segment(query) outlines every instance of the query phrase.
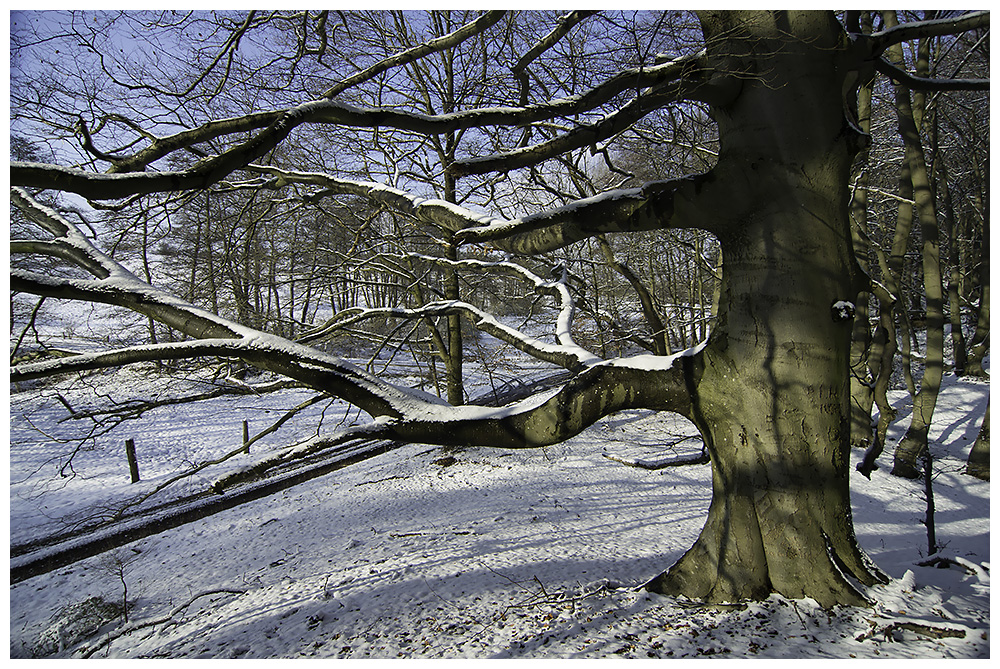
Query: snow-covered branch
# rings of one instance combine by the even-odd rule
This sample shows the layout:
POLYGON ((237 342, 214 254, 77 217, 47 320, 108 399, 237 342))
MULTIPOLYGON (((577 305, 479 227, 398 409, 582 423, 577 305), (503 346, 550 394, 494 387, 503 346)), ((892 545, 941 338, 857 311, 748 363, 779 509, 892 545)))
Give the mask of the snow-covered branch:
POLYGON ((453 261, 442 258, 410 254, 424 261, 455 268, 471 268, 489 271, 502 271, 514 274, 530 283, 535 291, 553 296, 559 301, 559 314, 556 321, 555 337, 559 343, 558 347, 552 347, 504 326, 491 316, 476 309, 474 313, 480 328, 517 347, 528 352, 532 350, 566 357, 571 364, 562 366, 573 369, 596 363, 599 358, 579 345, 572 336, 572 327, 576 309, 575 301, 569 289, 567 273, 563 267, 556 280, 546 280, 519 264, 507 261, 487 261, 472 259, 453 261))
POLYGON ((20 189, 12 189, 12 202, 83 253, 102 270, 98 279, 61 278, 17 269, 11 270, 11 286, 14 290, 48 296, 119 305, 148 316, 194 338, 209 341, 151 345, 12 367, 12 379, 23 379, 81 369, 91 369, 145 360, 186 358, 198 355, 234 355, 260 368, 273 371, 354 403, 374 416, 382 415, 401 416, 408 412, 409 404, 427 402, 429 398, 389 384, 339 359, 303 345, 244 326, 192 305, 169 293, 141 280, 114 259, 101 252, 70 222, 53 210, 40 204, 20 189))
POLYGON ((553 250, 605 233, 646 231, 670 228, 699 228, 715 232, 715 221, 701 213, 705 200, 723 196, 711 187, 714 181, 711 173, 670 180, 649 182, 637 188, 612 190, 556 208, 509 221, 491 221, 487 224, 456 231, 455 240, 460 244, 489 242, 514 253, 535 254, 553 250))
MULTIPOLYGON (((391 439, 440 444, 475 444, 514 447, 535 447, 563 441, 609 413, 629 408, 667 409, 690 415, 690 391, 700 363, 699 350, 664 358, 656 356, 603 362, 574 343, 570 331, 574 305, 564 277, 547 282, 519 265, 472 260, 452 261, 452 265, 515 272, 542 290, 559 296, 561 306, 556 333, 560 344, 552 346, 537 342, 501 325, 470 305, 440 303, 428 309, 457 309, 477 318, 496 332, 533 353, 562 355, 583 371, 553 394, 544 393, 507 407, 452 406, 426 393, 394 386, 333 356, 287 339, 261 332, 200 309, 137 278, 114 259, 99 252, 69 221, 34 201, 28 194, 18 190, 11 200, 46 220, 53 229, 71 239, 108 273, 101 279, 78 279, 43 276, 21 270, 12 271, 12 288, 43 294, 117 304, 145 314, 201 340, 131 347, 12 367, 12 380, 125 364, 136 361, 209 355, 237 357, 259 368, 273 371, 356 405, 378 419, 371 427, 372 434, 391 439)), ((439 258, 422 258, 437 263, 450 263, 439 258)))
POLYGON ((672 411, 689 417, 693 416, 690 391, 700 377, 702 364, 702 346, 670 356, 641 356, 602 362, 589 367, 553 393, 536 395, 517 403, 502 408, 438 406, 411 420, 389 420, 382 424, 393 438, 411 442, 466 446, 483 444, 509 448, 531 448, 563 442, 605 416, 621 410, 639 408, 672 411))
POLYGON ((19 382, 59 374, 97 370, 151 361, 184 359, 200 357, 239 357, 240 351, 246 347, 246 341, 241 339, 201 339, 199 340, 129 347, 92 353, 87 353, 32 363, 17 364, 11 368, 10 382, 19 382))
POLYGON ((713 231, 714 220, 701 214, 703 201, 725 195, 714 189, 706 191, 715 182, 711 173, 663 181, 651 181, 637 188, 615 189, 559 207, 513 219, 504 219, 477 212, 441 199, 425 198, 380 183, 337 178, 327 173, 290 171, 264 165, 251 165, 252 170, 275 177, 270 186, 275 188, 294 183, 318 186, 323 189, 307 198, 314 200, 330 195, 358 195, 387 206, 398 212, 455 233, 455 243, 459 245, 488 242, 510 252, 531 255, 548 252, 603 233, 648 231, 676 227, 698 228, 713 231))
POLYGON ((494 317, 471 304, 456 300, 432 302, 418 308, 356 308, 335 315, 322 325, 304 334, 299 338, 300 342, 316 341, 361 320, 384 317, 414 319, 459 314, 467 317, 481 330, 536 358, 576 371, 598 362, 599 358, 579 345, 572 336, 572 325, 575 312, 575 303, 568 286, 565 270, 557 280, 545 280, 521 265, 506 261, 486 261, 471 259, 455 261, 418 254, 408 254, 413 258, 451 268, 510 273, 528 282, 536 292, 552 295, 559 303, 554 333, 558 344, 549 344, 503 324, 494 317))

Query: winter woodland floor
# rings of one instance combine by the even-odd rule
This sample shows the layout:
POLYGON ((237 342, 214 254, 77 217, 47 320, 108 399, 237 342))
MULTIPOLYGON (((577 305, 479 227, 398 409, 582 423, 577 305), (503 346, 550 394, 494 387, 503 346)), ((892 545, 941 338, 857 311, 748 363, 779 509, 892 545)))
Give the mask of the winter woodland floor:
MULTIPOLYGON (((263 499, 19 583, 10 587, 10 650, 12 656, 100 657, 573 658, 624 657, 973 658, 989 656, 990 485, 960 473, 987 403, 989 384, 951 379, 941 396, 934 430, 936 529, 944 554, 967 565, 944 569, 916 566, 926 555, 923 483, 888 476, 888 454, 870 480, 852 475, 856 527, 864 549, 895 580, 872 591, 875 608, 823 611, 811 602, 779 598, 721 611, 644 593, 638 586, 665 568, 695 541, 712 492, 708 464, 648 471, 619 462, 695 453, 701 446, 694 438, 663 448, 692 429, 663 415, 638 412, 615 415, 565 444, 539 451, 513 452, 477 448, 454 452, 414 444, 263 499), (114 605, 123 598, 122 575, 131 604, 124 626, 114 605)), ((56 530, 65 514, 127 496, 154 485, 184 461, 195 462, 238 445, 240 416, 251 416, 261 428, 306 396, 302 393, 222 399, 207 405, 158 409, 116 431, 114 444, 77 455, 73 477, 59 478, 57 462, 73 445, 54 441, 57 389, 71 402, 81 401, 64 388, 50 386, 11 395, 11 544, 56 530), (119 437, 126 428, 136 443, 144 482, 130 487, 119 437)), ((309 435, 292 422, 269 443, 278 444, 309 435)), ((213 475, 207 474, 176 489, 205 487, 213 475)), ((909 421, 902 413, 897 431, 909 421)))

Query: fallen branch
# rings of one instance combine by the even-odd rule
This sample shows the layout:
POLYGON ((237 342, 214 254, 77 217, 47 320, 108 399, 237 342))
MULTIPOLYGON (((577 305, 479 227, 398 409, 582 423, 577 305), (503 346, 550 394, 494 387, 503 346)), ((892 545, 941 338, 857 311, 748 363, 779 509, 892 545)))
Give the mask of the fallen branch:
POLYGON ((130 624, 107 634, 93 646, 83 646, 76 652, 82 652, 82 658, 89 658, 102 648, 121 637, 144 628, 171 622, 173 618, 184 611, 197 600, 203 597, 224 594, 245 594, 245 590, 225 589, 215 589, 197 594, 164 616, 130 624))
POLYGON ((23 547, 11 547, 11 553, 19 556, 11 562, 10 583, 17 583, 146 537, 154 535, 267 496, 370 458, 378 456, 403 444, 396 442, 357 439, 341 448, 318 454, 319 458, 299 460, 283 464, 283 468, 273 476, 221 495, 206 491, 174 500, 154 509, 136 512, 135 516, 123 519, 108 527, 57 536, 23 547))
MULTIPOLYGON (((710 457, 705 448, 696 456, 663 458, 654 460, 650 460, 639 458, 622 458, 605 453, 602 455, 608 459, 632 467, 642 468, 648 470, 657 470, 672 467, 692 465, 706 464, 710 462, 710 457)), ((700 435, 690 435, 670 445, 671 446, 689 439, 700 438, 700 435)))
POLYGON ((952 558, 936 555, 928 559, 917 563, 917 566, 944 568, 952 566, 956 566, 963 569, 970 574, 976 576, 981 580, 988 580, 988 569, 963 558, 957 557, 952 558))
POLYGON ((886 641, 903 641, 902 637, 895 637, 894 632, 905 630, 924 636, 932 638, 966 638, 966 630, 947 627, 939 627, 932 624, 908 621, 893 621, 883 625, 875 623, 870 623, 871 627, 868 631, 858 636, 856 640, 860 642, 881 634, 886 641))

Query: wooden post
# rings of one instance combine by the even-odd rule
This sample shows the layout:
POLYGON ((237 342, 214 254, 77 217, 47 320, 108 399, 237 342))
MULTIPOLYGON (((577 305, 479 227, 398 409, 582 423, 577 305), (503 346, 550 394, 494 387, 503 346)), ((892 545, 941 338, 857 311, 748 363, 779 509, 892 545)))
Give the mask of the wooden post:
POLYGON ((126 452, 131 478, 131 483, 137 483, 140 479, 136 454, 135 449, 134 440, 130 438, 126 440, 126 452))
POLYGON ((243 420, 242 425, 242 433, 244 448, 244 453, 249 454, 249 429, 247 420, 243 420))

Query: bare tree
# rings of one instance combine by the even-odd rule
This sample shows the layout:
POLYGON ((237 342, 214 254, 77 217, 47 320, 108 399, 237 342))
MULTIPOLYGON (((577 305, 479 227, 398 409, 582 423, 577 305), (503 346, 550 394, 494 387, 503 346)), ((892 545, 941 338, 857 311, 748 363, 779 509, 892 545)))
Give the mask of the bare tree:
MULTIPOLYGON (((973 31, 959 36, 923 36, 910 50, 896 44, 888 51, 895 65, 879 65, 895 84, 863 90, 858 102, 862 122, 884 127, 893 125, 902 142, 885 142, 885 148, 860 163, 854 179, 852 213, 858 235, 856 252, 866 272, 876 280, 875 298, 880 312, 874 335, 866 318, 857 318, 853 353, 853 443, 870 446, 859 469, 868 476, 883 448, 887 429, 897 413, 885 397, 900 369, 907 388, 915 400, 909 430, 896 449, 893 473, 913 477, 920 475, 917 459, 925 447, 938 390, 947 367, 945 344, 945 321, 951 321, 955 373, 963 374, 965 350, 961 277, 972 268, 962 254, 963 240, 971 230, 966 216, 956 216, 951 190, 967 193, 961 166, 952 178, 950 164, 975 164, 981 153, 981 130, 958 132, 969 139, 958 142, 940 132, 942 123, 961 128, 964 111, 982 105, 982 93, 972 90, 945 95, 919 86, 912 90, 905 70, 915 70, 917 79, 927 79, 942 71, 956 77, 962 70, 979 70, 974 61, 982 54, 962 48, 962 41, 983 42, 987 37, 986 31, 973 31), (873 401, 879 405, 879 420, 873 434, 871 415, 873 401), (899 164, 898 189, 894 189, 888 170, 899 164), (950 273, 950 280, 947 303, 941 279, 950 273)), ((885 26, 899 25, 895 12, 859 13, 862 30, 870 33, 875 18, 885 26)), ((924 20, 936 20, 947 12, 924 12, 924 20)), ((858 315, 866 311, 866 300, 859 299, 858 315)), ((958 203, 972 202, 974 198, 958 197, 958 203)))
MULTIPOLYGON (((653 591, 718 602, 769 596, 812 597, 824 606, 866 603, 862 587, 886 580, 860 549, 853 530, 848 486, 850 345, 856 295, 871 288, 856 263, 848 213, 851 164, 870 137, 857 126, 857 90, 879 72, 922 89, 986 88, 985 80, 942 80, 912 75, 883 59, 889 47, 922 37, 953 34, 989 24, 988 12, 900 24, 866 35, 851 12, 843 24, 830 12, 700 12, 697 24, 678 21, 668 39, 618 15, 597 15, 544 28, 527 64, 513 55, 505 38, 491 41, 492 82, 496 105, 428 114, 397 98, 378 106, 352 104, 349 93, 364 82, 386 82, 398 69, 510 24, 491 11, 456 29, 355 69, 323 59, 334 14, 249 14, 216 21, 214 50, 203 44, 200 71, 174 81, 140 69, 125 81, 108 59, 96 78, 154 98, 190 123, 171 133, 134 100, 139 123, 99 118, 115 128, 106 138, 92 130, 85 141, 88 162, 77 166, 11 163, 12 200, 45 234, 12 242, 13 253, 56 257, 79 269, 75 277, 54 277, 27 269, 12 268, 12 290, 36 295, 114 303, 144 314, 190 337, 183 342, 152 344, 13 367, 12 380, 159 359, 221 355, 237 357, 353 403, 377 419, 366 432, 414 442, 523 448, 562 442, 611 412, 637 407, 677 412, 696 424, 712 458, 713 496, 704 530, 680 561, 646 584, 653 591), (512 257, 477 261, 443 256, 428 261, 444 267, 519 274, 556 301, 554 343, 524 336, 460 300, 433 301, 401 314, 414 318, 462 313, 523 350, 576 372, 574 378, 554 392, 499 409, 437 403, 300 343, 276 337, 190 305, 135 276, 54 209, 40 205, 25 189, 38 188, 77 194, 93 201, 122 201, 142 195, 194 192, 226 185, 317 200, 354 194, 435 229, 457 250, 487 243, 512 257), (675 355, 601 359, 574 339, 573 277, 562 266, 547 277, 514 260, 519 256, 539 256, 600 235, 696 228, 713 234, 722 248, 722 276, 717 317, 708 341, 675 355), (696 102, 709 108, 718 130, 718 159, 704 172, 617 188, 555 208, 523 202, 532 212, 509 217, 498 213, 517 201, 518 170, 545 169, 561 156, 584 150, 614 153, 614 139, 638 123, 696 102), (496 183, 497 203, 485 212, 405 188, 264 160, 299 132, 354 132, 350 129, 398 129, 433 138, 465 131, 483 135, 483 153, 456 155, 441 178, 458 180, 488 174, 512 175, 496 183), (236 44, 304 20, 296 51, 270 56, 290 76, 313 58, 328 77, 296 79, 296 85, 262 88, 261 100, 280 105, 287 96, 305 100, 234 117, 198 118, 197 101, 220 102, 234 82, 236 44), (627 62, 624 49, 574 51, 573 30, 605 33, 605 45, 621 44, 626 36, 647 35, 627 62), (186 167, 164 170, 161 158, 187 152, 186 167)), ((98 106, 83 88, 65 89, 68 100, 98 106)), ((351 31, 351 16, 336 16, 337 26, 351 31)))

